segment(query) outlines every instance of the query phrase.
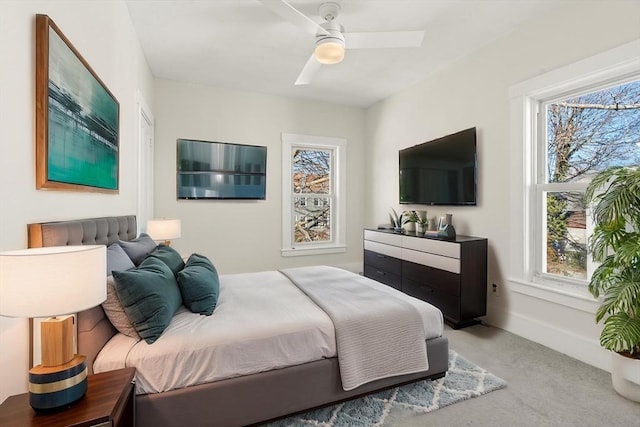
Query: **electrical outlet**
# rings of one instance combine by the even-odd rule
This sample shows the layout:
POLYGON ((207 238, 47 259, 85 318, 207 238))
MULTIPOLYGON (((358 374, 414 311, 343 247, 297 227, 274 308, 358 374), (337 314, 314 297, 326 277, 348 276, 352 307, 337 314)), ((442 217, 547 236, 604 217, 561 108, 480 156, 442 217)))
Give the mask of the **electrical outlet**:
POLYGON ((492 294, 495 296, 499 296, 498 285, 494 283, 492 285, 492 294))

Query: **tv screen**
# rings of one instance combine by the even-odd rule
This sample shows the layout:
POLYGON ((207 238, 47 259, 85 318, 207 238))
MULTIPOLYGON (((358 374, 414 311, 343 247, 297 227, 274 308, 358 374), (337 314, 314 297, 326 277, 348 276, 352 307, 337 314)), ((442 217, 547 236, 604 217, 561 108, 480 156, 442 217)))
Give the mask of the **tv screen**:
POLYGON ((266 162, 267 148, 263 146, 243 145, 230 143, 177 139, 177 199, 241 199, 262 200, 266 199, 266 162))
POLYGON ((401 204, 448 205, 476 205, 477 183, 476 140, 476 128, 471 128, 431 141, 401 150, 399 154, 399 191, 401 204))

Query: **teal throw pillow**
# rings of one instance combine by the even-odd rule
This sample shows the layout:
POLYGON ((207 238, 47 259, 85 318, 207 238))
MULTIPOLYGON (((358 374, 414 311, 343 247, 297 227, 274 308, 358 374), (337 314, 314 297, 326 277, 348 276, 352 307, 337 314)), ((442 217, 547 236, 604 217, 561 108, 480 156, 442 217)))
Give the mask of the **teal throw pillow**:
POLYGON ((127 316, 138 333, 149 344, 155 342, 161 335, 169 324, 174 314, 182 303, 180 291, 174 275, 170 268, 162 261, 153 257, 145 259, 136 269, 124 271, 114 271, 115 287, 117 295, 127 316))
POLYGON ((149 255, 149 257, 154 257, 164 262, 172 271, 175 277, 175 275, 184 268, 185 264, 180 254, 175 250, 169 246, 162 245, 158 245, 149 255))
POLYGON ((192 254, 187 261, 184 268, 178 273, 177 278, 183 303, 190 311, 208 316, 212 314, 217 304, 219 293, 219 277, 216 269, 209 259, 204 256, 197 254, 192 254))

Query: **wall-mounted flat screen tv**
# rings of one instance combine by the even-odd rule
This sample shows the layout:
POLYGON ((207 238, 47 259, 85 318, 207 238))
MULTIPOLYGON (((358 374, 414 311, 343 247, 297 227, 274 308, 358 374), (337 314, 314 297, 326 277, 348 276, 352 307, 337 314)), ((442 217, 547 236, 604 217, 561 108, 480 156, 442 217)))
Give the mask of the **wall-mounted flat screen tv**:
POLYGON ((177 199, 237 199, 264 200, 266 196, 266 165, 267 147, 229 143, 203 141, 184 139, 177 139, 177 199))
POLYGON ((476 128, 471 128, 399 151, 399 203, 404 204, 447 205, 477 205, 477 166, 476 143, 476 128))

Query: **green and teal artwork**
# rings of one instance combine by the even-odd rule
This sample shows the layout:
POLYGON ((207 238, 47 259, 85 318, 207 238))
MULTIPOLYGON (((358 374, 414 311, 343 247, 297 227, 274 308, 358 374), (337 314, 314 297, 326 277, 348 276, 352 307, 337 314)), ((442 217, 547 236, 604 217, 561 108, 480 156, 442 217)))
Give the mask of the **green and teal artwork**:
POLYGON ((44 187, 77 190, 87 186, 89 191, 118 191, 119 139, 118 135, 119 107, 118 102, 51 20, 43 19, 46 24, 47 47, 46 112, 46 131, 40 135, 46 143, 46 178, 44 187))

